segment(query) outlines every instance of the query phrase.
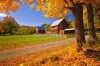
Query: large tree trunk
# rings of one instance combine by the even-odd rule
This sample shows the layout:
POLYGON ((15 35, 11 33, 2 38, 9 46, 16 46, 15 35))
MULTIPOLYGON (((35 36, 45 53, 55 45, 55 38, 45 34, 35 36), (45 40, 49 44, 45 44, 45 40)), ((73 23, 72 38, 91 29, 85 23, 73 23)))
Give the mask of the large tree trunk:
POLYGON ((98 40, 97 39, 95 31, 94 22, 94 18, 93 11, 92 4, 88 4, 87 6, 88 18, 89 31, 90 35, 90 39, 98 40))
POLYGON ((78 4, 74 4, 76 5, 71 9, 74 15, 75 21, 75 31, 77 43, 77 50, 78 52, 82 51, 83 42, 84 44, 85 42, 85 38, 84 29, 83 16, 83 9, 82 4, 76 3, 78 4))

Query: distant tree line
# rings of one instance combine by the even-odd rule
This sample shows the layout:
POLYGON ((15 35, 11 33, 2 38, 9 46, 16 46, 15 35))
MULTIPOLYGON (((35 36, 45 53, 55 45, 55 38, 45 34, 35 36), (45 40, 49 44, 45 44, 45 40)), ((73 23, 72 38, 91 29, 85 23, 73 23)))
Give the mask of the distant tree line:
POLYGON ((20 35, 27 34, 31 34, 35 33, 35 28, 37 27, 27 26, 20 26, 15 20, 15 19, 9 16, 5 17, 4 17, 2 21, 0 23, 0 35, 11 34, 9 35, 18 34, 22 34, 20 35))
POLYGON ((45 31, 50 31, 50 24, 42 24, 41 27, 42 25, 45 29, 45 31))
POLYGON ((27 26, 20 26, 20 27, 16 33, 14 34, 23 35, 24 35, 36 33, 36 27, 29 26, 25 27, 27 26))

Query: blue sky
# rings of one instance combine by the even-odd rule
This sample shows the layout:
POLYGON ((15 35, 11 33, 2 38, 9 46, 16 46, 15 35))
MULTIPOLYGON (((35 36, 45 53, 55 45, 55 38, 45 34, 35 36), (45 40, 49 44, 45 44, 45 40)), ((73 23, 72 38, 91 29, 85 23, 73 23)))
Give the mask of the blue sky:
MULTIPOLYGON (((45 23, 48 24, 50 24, 57 19, 53 18, 45 18, 43 15, 43 13, 35 10, 30 9, 30 8, 25 5, 21 3, 20 6, 19 10, 16 12, 15 13, 11 12, 10 11, 10 16, 12 16, 18 23, 18 24, 22 25, 33 26, 40 26, 45 23)), ((74 18, 72 14, 69 14, 68 17, 69 20, 73 20, 74 18)))

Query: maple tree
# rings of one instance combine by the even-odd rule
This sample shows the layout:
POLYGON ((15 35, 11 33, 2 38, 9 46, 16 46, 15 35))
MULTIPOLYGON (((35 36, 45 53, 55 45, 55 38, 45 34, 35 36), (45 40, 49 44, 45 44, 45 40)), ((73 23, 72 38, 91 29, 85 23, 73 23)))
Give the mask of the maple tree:
POLYGON ((89 31, 90 35, 90 39, 95 40, 97 40, 96 33, 95 33, 94 20, 93 9, 92 4, 88 4, 87 6, 88 18, 89 31))
POLYGON ((5 31, 6 33, 6 29, 7 31, 5 24, 4 26, 4 22, 0 22, 0 32, 2 35, 5 31))
MULTIPOLYGON (((99 9, 100 7, 100 0, 96 0, 92 2, 93 1, 91 1, 87 3, 86 4, 88 15, 88 23, 89 27, 90 39, 97 40, 97 36, 96 36, 94 24, 94 20, 93 7, 96 7, 94 8, 99 9)), ((98 12, 99 12, 99 11, 98 10, 98 12)))
POLYGON ((44 12, 44 16, 48 18, 51 17, 56 16, 57 17, 61 17, 66 15, 67 14, 66 9, 68 11, 69 8, 70 12, 71 10, 74 15, 75 19, 75 30, 77 41, 77 46, 78 44, 77 50, 80 51, 82 50, 82 43, 85 43, 84 26, 83 21, 83 5, 86 4, 92 3, 93 7, 94 6, 98 5, 99 8, 100 5, 99 4, 100 2, 97 0, 94 1, 90 0, 52 0, 54 1, 50 0, 38 0, 38 4, 37 8, 36 6, 37 10, 42 10, 44 12))
MULTIPOLYGON (((74 13, 75 21, 75 30, 77 42, 78 47, 77 45, 77 51, 81 51, 82 49, 82 43, 85 43, 84 26, 83 21, 83 5, 86 4, 92 4, 94 6, 98 5, 98 8, 100 6, 99 2, 100 3, 98 0, 93 1, 91 0, 56 0, 50 1, 52 0, 46 0, 46 1, 42 0, 42 1, 39 0, 37 1, 41 3, 38 3, 37 11, 38 10, 42 10, 43 11, 45 15, 43 16, 48 17, 59 16, 63 16, 67 14, 65 11, 68 9, 71 11, 72 11, 73 15, 74 13), (44 3, 42 2, 44 1, 44 3)), ((93 30, 94 28, 92 24, 93 30)), ((91 14, 88 15, 91 16, 91 14)), ((92 37, 94 35, 93 33, 92 37)), ((89 19, 91 19, 90 17, 89 19)), ((90 26, 91 28, 91 25, 90 26)), ((95 34, 95 31, 94 32, 95 34)))
POLYGON ((92 40, 97 40, 97 37, 95 31, 95 27, 98 27, 100 17, 99 19, 99 17, 100 13, 99 15, 99 10, 100 8, 98 8, 94 7, 90 2, 90 4, 86 4, 86 6, 84 6, 84 11, 83 9, 84 17, 83 15, 84 21, 84 23, 86 30, 88 26, 89 30, 89 33, 90 37, 88 37, 92 40))
POLYGON ((75 30, 77 42, 77 51, 81 51, 82 50, 82 46, 84 42, 85 43, 84 26, 83 21, 83 5, 86 4, 90 4, 90 2, 93 6, 97 6, 99 9, 100 5, 100 1, 98 0, 94 0, 94 1, 92 0, 1 0, 0 3, 1 8, 0 6, 0 12, 4 12, 9 13, 9 10, 14 12, 18 10, 19 6, 20 1, 21 2, 24 2, 26 4, 32 4, 33 1, 35 1, 36 4, 32 6, 30 7, 34 7, 33 6, 36 7, 36 10, 41 11, 43 11, 45 17, 49 18, 52 17, 56 16, 57 17, 66 17, 66 14, 70 11, 72 12, 75 18, 75 30))
POLYGON ((4 18, 1 23, 0 28, 1 26, 1 32, 4 33, 2 32, 9 33, 12 35, 14 32, 14 31, 18 31, 17 30, 19 26, 19 25, 15 20, 15 19, 9 16, 10 17, 4 17, 4 18))
POLYGON ((9 11, 17 12, 16 11, 18 10, 19 6, 19 1, 21 0, 0 0, 0 12, 6 12, 8 15, 9 11))

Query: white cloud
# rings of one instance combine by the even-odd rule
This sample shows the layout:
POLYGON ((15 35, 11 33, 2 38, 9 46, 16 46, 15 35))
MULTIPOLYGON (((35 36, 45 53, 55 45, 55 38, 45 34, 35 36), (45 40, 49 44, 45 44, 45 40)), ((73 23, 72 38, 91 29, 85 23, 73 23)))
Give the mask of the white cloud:
POLYGON ((7 15, 3 13, 0 13, 0 17, 6 17, 7 15))

